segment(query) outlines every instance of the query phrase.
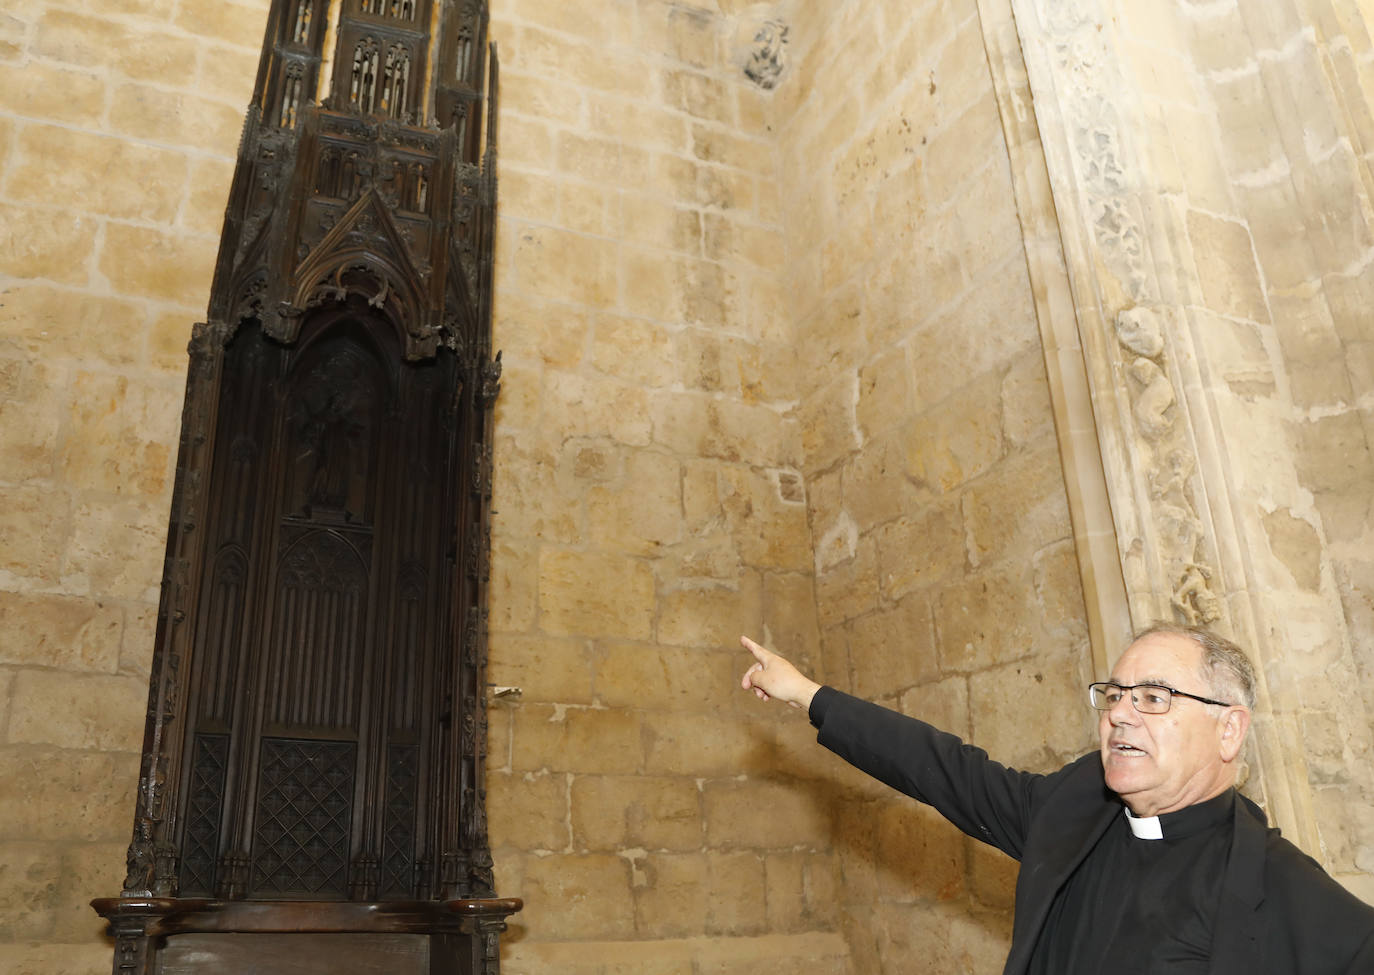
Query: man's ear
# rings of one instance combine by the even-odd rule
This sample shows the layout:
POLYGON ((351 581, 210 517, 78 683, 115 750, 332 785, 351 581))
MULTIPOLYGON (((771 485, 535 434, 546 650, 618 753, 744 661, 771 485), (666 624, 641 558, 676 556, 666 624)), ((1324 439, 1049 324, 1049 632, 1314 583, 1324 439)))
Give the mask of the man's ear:
POLYGON ((1250 710, 1244 706, 1236 705, 1226 709, 1220 720, 1219 729, 1219 741, 1221 757, 1227 764, 1233 761, 1240 755, 1250 724, 1250 710))

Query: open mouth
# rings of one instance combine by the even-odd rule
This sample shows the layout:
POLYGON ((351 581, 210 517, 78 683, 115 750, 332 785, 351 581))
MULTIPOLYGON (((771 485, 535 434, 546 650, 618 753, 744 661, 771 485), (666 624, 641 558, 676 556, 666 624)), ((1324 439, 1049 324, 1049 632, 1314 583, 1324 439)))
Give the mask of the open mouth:
POLYGON ((1111 751, 1115 753, 1130 757, 1144 756, 1146 753, 1140 749, 1125 743, 1118 742, 1110 745, 1111 751))

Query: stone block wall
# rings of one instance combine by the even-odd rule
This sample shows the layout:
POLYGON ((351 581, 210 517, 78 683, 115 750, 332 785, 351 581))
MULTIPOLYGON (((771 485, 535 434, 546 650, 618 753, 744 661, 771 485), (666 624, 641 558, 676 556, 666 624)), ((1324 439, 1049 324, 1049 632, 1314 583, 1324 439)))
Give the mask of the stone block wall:
POLYGON ((526 899, 504 942, 505 972, 754 971, 846 971, 847 949, 838 931, 839 864, 832 847, 835 789, 818 778, 809 730, 798 715, 762 707, 737 687, 747 659, 737 645, 741 632, 767 637, 813 666, 819 651, 792 330, 781 272, 787 259, 771 94, 747 80, 739 66, 756 29, 712 4, 621 1, 495 4, 492 31, 502 56, 501 178, 495 339, 506 363, 497 421, 490 681, 522 690, 494 705, 488 770, 489 816, 499 889, 526 899))
MULTIPOLYGON (((798 398, 824 677, 837 686, 930 720, 976 742, 1004 762, 1031 769, 1054 767, 1091 746, 1091 718, 1079 698, 1091 671, 1085 617, 1042 351, 1002 128, 976 2, 806 4, 796 9, 797 75, 775 97, 789 247, 785 273, 803 384, 798 398)), ((847 934, 857 972, 906 971, 917 956, 939 971, 995 971, 1005 954, 1015 865, 905 799, 855 781, 840 800, 837 831, 847 934)))
MULTIPOLYGON (((499 892, 527 900, 502 945, 510 975, 904 971, 914 956, 943 972, 998 970, 1005 950, 1015 865, 851 772, 817 746, 803 716, 739 692, 739 633, 753 633, 832 684, 930 718, 1021 767, 1048 768, 1091 744, 1091 718, 1079 701, 1092 664, 1024 233, 985 48, 988 14, 1000 1, 496 0, 491 31, 503 59, 496 332, 506 368, 498 407, 489 680, 521 691, 492 703, 488 805, 499 892)), ((239 127, 256 67, 266 0, 41 0, 0 13, 0 678, 0 971, 106 973, 110 951, 87 899, 117 890, 124 869, 188 335, 203 311, 239 127)), ((1235 552, 1261 583, 1227 596, 1298 652, 1265 660, 1275 735, 1297 750, 1324 856, 1353 888, 1368 890, 1371 678, 1369 533, 1370 339, 1359 299, 1368 283, 1368 29, 1340 0, 1284 0, 1268 6, 1120 4, 1131 38, 1131 96, 1147 106, 1135 135, 1180 234, 1152 243, 1188 325, 1193 380, 1226 447, 1204 460, 1209 490, 1236 492, 1235 552)))
MULTIPOLYGON (((1230 324, 1244 352, 1226 343, 1231 428, 1241 434, 1258 406, 1270 424, 1278 411, 1295 478, 1277 485, 1258 483, 1271 459, 1247 455, 1240 478, 1252 507, 1250 525, 1265 568, 1265 584, 1286 596, 1265 618, 1290 651, 1269 667, 1279 706, 1291 713, 1304 751, 1321 846, 1317 854, 1355 892, 1374 902, 1374 488, 1374 272, 1374 199, 1371 43, 1368 24, 1341 3, 1279 3, 1269 10, 1236 12, 1254 52, 1218 54, 1205 73, 1223 136, 1221 158, 1235 185, 1234 208, 1226 212, 1254 248, 1239 262, 1260 313, 1257 321, 1230 324), (1256 335, 1268 360, 1280 363, 1273 388, 1246 384, 1253 376, 1256 335), (1252 112, 1249 126, 1235 124, 1246 109, 1252 112)), ((1196 52, 1221 24, 1203 22, 1192 37, 1196 52)))
POLYGON ((261 3, 59 2, 8 4, 0 15, 0 971, 43 974, 109 972, 110 948, 88 900, 119 891, 130 830, 189 332, 204 311, 233 156, 254 75, 265 7, 261 3))

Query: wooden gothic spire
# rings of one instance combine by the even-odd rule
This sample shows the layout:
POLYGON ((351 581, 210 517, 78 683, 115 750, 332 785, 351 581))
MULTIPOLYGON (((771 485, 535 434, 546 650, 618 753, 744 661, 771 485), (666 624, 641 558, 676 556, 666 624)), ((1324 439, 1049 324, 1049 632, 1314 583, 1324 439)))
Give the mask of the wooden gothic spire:
POLYGON ((444 942, 433 958, 466 958, 462 971, 495 971, 495 933, 519 902, 496 900, 484 813, 486 602, 493 406, 501 372, 490 342, 494 197, 496 58, 485 50, 487 10, 478 0, 274 0, 233 180, 206 321, 194 329, 128 873, 120 896, 94 902, 117 934, 116 972, 147 972, 171 962, 180 935, 301 931, 423 935, 444 942))

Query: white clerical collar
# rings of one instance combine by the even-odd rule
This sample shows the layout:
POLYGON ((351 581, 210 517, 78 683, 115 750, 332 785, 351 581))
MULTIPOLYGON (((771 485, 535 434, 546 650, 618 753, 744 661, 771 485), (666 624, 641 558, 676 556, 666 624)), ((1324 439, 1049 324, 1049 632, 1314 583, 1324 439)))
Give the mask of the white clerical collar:
POLYGON ((1132 814, 1129 808, 1124 808, 1128 824, 1134 836, 1139 839, 1152 840, 1158 840, 1164 838, 1159 816, 1143 817, 1137 817, 1132 814))

